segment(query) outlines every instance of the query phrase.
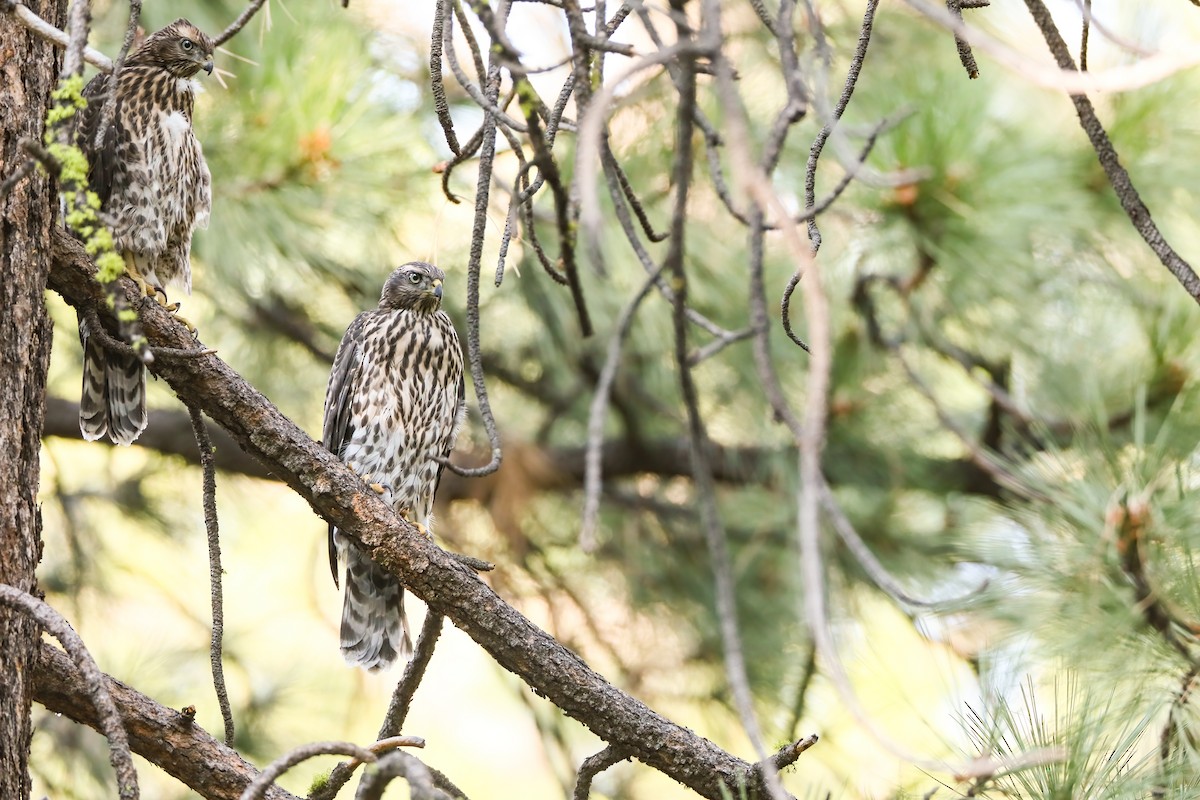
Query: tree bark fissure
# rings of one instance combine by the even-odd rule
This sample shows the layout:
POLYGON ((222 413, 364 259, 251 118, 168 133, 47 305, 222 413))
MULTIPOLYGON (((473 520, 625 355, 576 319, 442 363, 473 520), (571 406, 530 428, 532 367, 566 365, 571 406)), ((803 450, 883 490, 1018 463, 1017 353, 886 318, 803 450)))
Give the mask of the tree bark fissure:
MULTIPOLYGON (((0 518, 0 581, 34 595, 39 593, 34 569, 41 558, 41 518, 37 503, 40 443, 52 328, 42 300, 51 263, 47 247, 56 206, 49 178, 33 170, 0 201, 0 518)), ((57 73, 58 53, 22 26, 12 14, 0 14, 0 176, 15 173, 27 159, 19 144, 23 138, 39 139, 57 73)), ((31 737, 32 667, 38 649, 39 627, 19 610, 0 607, 0 797, 22 800, 32 792, 28 760, 31 737)), ((66 12, 63 0, 31 0, 26 4, 41 17, 60 26, 66 12)))

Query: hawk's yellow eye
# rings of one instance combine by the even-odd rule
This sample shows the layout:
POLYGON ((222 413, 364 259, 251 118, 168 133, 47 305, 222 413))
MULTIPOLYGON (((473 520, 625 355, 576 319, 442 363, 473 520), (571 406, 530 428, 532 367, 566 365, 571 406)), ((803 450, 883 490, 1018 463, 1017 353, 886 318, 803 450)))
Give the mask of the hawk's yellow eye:
POLYGON ((193 49, 194 43, 189 39, 182 39, 181 46, 184 51, 189 51, 193 49))

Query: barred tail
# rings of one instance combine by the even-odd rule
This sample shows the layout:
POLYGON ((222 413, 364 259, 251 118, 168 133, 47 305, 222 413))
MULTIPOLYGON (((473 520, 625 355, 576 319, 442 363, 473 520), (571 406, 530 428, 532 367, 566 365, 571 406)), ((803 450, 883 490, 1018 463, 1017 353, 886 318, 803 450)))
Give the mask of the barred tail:
POLYGON ((345 565, 344 600, 340 632, 340 644, 342 653, 348 663, 360 665, 372 671, 389 666, 399 658, 406 659, 411 656, 412 646, 408 623, 403 605, 403 587, 396 578, 376 564, 352 543, 342 539, 339 543, 345 565))
POLYGON ((107 436, 115 443, 129 446, 147 426, 145 366, 137 357, 109 351, 89 336, 86 323, 80 323, 80 337, 84 352, 80 409, 80 428, 84 439, 91 441, 107 436))

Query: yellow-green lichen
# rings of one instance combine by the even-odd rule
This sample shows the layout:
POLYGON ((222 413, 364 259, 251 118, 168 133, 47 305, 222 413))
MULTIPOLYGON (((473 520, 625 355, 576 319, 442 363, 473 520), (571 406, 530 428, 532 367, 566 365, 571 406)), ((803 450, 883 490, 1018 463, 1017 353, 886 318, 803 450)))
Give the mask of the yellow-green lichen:
POLYGON ((99 196, 88 188, 89 163, 85 154, 68 136, 60 135, 73 116, 88 104, 82 93, 84 84, 82 77, 77 75, 65 79, 52 94, 55 104, 47 113, 44 137, 47 151, 59 168, 58 174, 65 206, 64 220, 67 226, 82 239, 86 252, 93 257, 98 269, 97 278, 102 284, 109 284, 118 279, 125 271, 124 260, 116 253, 112 233, 99 221, 101 202, 99 196))
POLYGON ((82 75, 73 75, 63 80, 51 95, 56 104, 49 110, 46 119, 46 141, 49 145, 56 129, 86 106, 87 102, 82 93, 84 86, 82 75))
POLYGON ((121 277, 125 269, 125 263, 123 259, 111 250, 96 257, 95 261, 98 269, 97 278, 101 283, 110 283, 121 277))

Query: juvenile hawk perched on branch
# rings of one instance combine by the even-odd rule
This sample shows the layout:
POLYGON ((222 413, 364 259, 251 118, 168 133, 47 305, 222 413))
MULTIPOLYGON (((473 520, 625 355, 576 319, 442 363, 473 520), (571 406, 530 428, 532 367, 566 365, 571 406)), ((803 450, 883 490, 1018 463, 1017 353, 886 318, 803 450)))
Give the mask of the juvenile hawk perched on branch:
MULTIPOLYGON (((103 218, 112 230, 116 251, 124 256, 127 270, 146 296, 155 295, 166 305, 166 288, 174 284, 191 293, 190 248, 194 228, 207 226, 211 205, 211 177, 192 126, 196 74, 201 70, 212 74, 213 41, 186 19, 179 19, 146 38, 143 44, 128 56, 113 86, 112 76, 101 72, 88 83, 83 92, 88 104, 81 113, 77 141, 90 162, 89 183, 100 199, 103 218), (109 104, 111 124, 102 134, 98 130, 109 104)), ((92 441, 107 435, 113 442, 129 445, 146 427, 145 366, 135 357, 108 351, 90 338, 87 324, 79 326, 84 355, 80 424, 84 438, 92 441)))
MULTIPOLYGON (((464 413, 463 359, 458 336, 449 317, 440 307, 444 272, 431 264, 413 261, 395 270, 386 281, 378 308, 358 315, 343 336, 336 355, 325 399, 323 444, 380 492, 403 518, 427 530, 431 524, 434 496, 444 466, 436 459, 449 457, 464 413)), ((408 657, 412 646, 403 604, 403 588, 398 579, 371 560, 357 545, 331 525, 329 531, 329 557, 336 585, 341 564, 346 581, 340 635, 342 653, 348 662, 373 670, 390 665, 399 656, 408 657)))

